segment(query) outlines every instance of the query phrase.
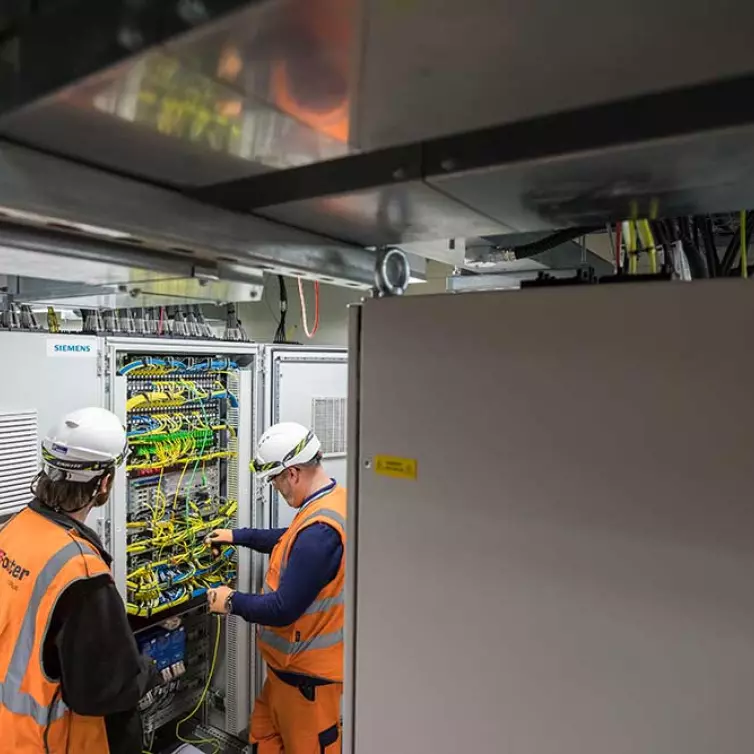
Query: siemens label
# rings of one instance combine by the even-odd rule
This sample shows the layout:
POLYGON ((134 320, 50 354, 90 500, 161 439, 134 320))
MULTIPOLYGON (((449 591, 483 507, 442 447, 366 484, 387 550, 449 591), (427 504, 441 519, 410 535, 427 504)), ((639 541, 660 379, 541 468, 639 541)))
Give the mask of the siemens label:
POLYGON ((48 338, 47 343, 47 355, 55 357, 77 357, 84 358, 96 356, 96 347, 94 343, 90 341, 48 338))

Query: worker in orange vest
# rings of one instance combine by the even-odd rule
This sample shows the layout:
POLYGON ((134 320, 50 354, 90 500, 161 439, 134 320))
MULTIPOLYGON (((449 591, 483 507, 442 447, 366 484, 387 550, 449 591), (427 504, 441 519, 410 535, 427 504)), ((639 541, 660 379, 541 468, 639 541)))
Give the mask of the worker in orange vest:
POLYGON ((346 491, 327 475, 321 463, 321 443, 314 433, 298 423, 281 423, 270 428, 261 438, 251 470, 270 480, 279 494, 298 512, 288 529, 243 529, 214 531, 207 540, 214 547, 228 542, 271 554, 262 595, 241 594, 225 586, 208 591, 208 603, 213 612, 237 615, 258 625, 258 646, 270 672, 250 719, 250 740, 258 754, 335 754, 340 752, 340 701, 342 696, 346 517, 346 491))
POLYGON ((127 434, 117 416, 101 408, 89 408, 70 413, 42 441, 43 469, 32 483, 33 502, 0 527, 0 754, 63 754, 136 754, 142 751, 141 724, 136 705, 153 678, 152 670, 140 656, 110 572, 111 560, 95 532, 84 524, 90 510, 107 502, 117 466, 125 459, 127 434))

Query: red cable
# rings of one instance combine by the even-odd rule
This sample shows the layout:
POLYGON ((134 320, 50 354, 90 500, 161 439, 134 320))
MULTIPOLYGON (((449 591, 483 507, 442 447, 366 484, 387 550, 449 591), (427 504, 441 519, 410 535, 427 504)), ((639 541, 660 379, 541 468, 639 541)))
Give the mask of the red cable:
POLYGON ((616 227, 616 241, 615 252, 616 270, 616 274, 620 273, 622 268, 621 261, 622 228, 622 224, 617 222, 616 227))
POLYGON ((318 329, 320 320, 320 285, 319 281, 314 281, 315 299, 315 321, 313 330, 311 335, 314 335, 318 329))
POLYGON ((319 282, 314 280, 315 302, 315 317, 313 327, 310 332, 308 328, 307 312, 302 280, 299 276, 298 281, 298 285, 301 308, 303 329, 307 337, 311 339, 317 331, 319 326, 319 282))
POLYGON ((163 327, 163 320, 165 311, 164 307, 160 307, 160 314, 158 324, 158 330, 157 334, 159 337, 162 333, 163 327))

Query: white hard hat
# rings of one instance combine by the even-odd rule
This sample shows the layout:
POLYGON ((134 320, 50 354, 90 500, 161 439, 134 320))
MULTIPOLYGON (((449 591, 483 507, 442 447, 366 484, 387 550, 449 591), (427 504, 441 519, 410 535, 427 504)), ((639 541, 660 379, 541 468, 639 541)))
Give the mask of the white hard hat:
POLYGON ((264 433, 259 442, 254 460, 251 465, 251 470, 263 478, 271 478, 276 476, 286 469, 313 461, 320 452, 321 444, 315 433, 299 423, 287 422, 274 425, 264 433))
POLYGON ((51 479, 84 482, 100 477, 109 470, 120 465, 125 458, 127 447, 127 439, 125 430, 120 420, 111 412, 102 408, 92 407, 75 411, 62 418, 60 422, 49 431, 42 442, 42 458, 44 471, 51 479))

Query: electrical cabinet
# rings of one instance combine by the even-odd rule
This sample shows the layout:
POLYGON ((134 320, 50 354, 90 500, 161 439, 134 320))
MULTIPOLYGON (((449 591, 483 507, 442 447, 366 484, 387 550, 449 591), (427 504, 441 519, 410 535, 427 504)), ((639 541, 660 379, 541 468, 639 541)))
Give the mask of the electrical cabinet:
POLYGON ((65 413, 85 406, 102 405, 104 397, 102 349, 98 338, 86 336, 54 336, 33 332, 0 332, 0 345, 3 355, 3 367, 0 376, 0 489, 0 518, 12 514, 26 505, 30 499, 29 486, 38 470, 40 433, 44 433, 65 413))
POLYGON ((206 588, 229 583, 244 591, 252 591, 254 563, 248 550, 223 547, 215 558, 202 540, 213 529, 253 525, 252 482, 248 468, 258 424, 256 376, 260 355, 256 346, 218 341, 181 341, 161 339, 107 338, 105 345, 105 383, 109 407, 121 417, 128 431, 130 456, 118 472, 106 526, 106 538, 114 559, 113 574, 124 600, 140 646, 164 666, 162 682, 142 703, 145 732, 150 737, 164 725, 190 713, 203 696, 208 675, 213 678, 204 698, 203 722, 233 735, 246 729, 256 671, 255 635, 244 621, 235 618, 220 620, 206 616, 206 588), (185 647, 183 655, 172 647, 185 647))
POLYGON ((474 751, 558 754, 665 752, 736 754, 750 749, 754 730, 750 702, 754 697, 754 511, 749 492, 754 404, 750 397, 754 355, 746 340, 754 309, 754 288, 746 281, 655 283, 369 300, 356 312, 351 349, 347 667, 345 705, 347 754, 474 751))
MULTIPOLYGON (((346 349, 319 349, 291 346, 268 346, 265 355, 265 429, 279 422, 296 422, 313 429, 321 441, 326 469, 342 486, 346 484, 348 360, 346 349)), ((287 527, 296 513, 274 490, 270 485, 266 485, 266 495, 271 515, 269 525, 273 527, 287 527)))

